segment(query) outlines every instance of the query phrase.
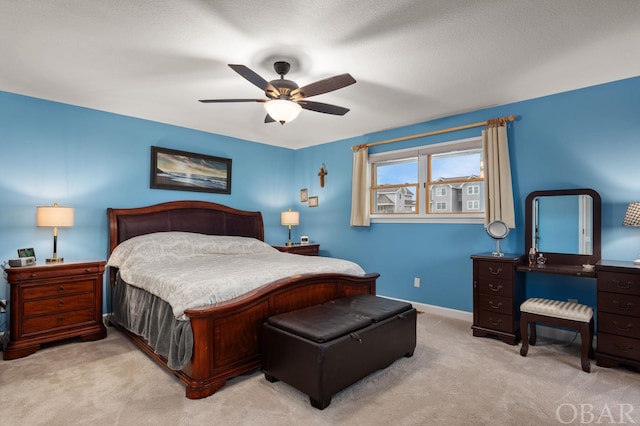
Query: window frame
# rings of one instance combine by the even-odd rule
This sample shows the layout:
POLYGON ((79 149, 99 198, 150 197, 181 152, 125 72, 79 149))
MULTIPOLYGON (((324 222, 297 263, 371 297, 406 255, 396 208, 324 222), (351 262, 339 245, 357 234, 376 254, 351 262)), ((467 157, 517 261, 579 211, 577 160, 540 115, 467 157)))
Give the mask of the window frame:
MULTIPOLYGON (((368 161, 368 172, 367 191, 369 199, 368 206, 371 223, 450 223, 473 224, 484 224, 485 212, 427 213, 429 199, 427 189, 429 182, 428 169, 429 155, 451 153, 478 149, 483 150, 481 135, 474 137, 422 146, 417 147, 370 154, 368 161), (384 162, 397 161, 418 157, 418 187, 415 195, 416 205, 416 212, 391 213, 377 214, 372 211, 374 207, 372 184, 375 178, 373 174, 375 169, 375 164, 384 162)), ((478 184, 484 181, 483 169, 481 170, 478 184)), ((415 184, 410 184, 411 189, 415 188, 415 184)))

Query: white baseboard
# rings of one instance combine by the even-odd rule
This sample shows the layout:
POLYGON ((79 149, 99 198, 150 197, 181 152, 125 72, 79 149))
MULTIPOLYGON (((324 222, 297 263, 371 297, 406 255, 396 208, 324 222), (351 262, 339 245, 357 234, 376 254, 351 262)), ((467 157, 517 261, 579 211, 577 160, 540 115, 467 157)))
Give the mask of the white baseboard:
MULTIPOLYGON (((464 311, 406 300, 387 297, 387 298, 410 303, 419 311, 427 313, 465 321, 468 321, 470 328, 473 321, 473 313, 464 311)), ((571 342, 574 338, 577 343, 581 341, 579 332, 576 337, 576 331, 552 327, 541 324, 537 324, 537 337, 540 339, 546 339, 564 342, 571 342)), ((594 336, 593 346, 596 346, 597 336, 594 336)))

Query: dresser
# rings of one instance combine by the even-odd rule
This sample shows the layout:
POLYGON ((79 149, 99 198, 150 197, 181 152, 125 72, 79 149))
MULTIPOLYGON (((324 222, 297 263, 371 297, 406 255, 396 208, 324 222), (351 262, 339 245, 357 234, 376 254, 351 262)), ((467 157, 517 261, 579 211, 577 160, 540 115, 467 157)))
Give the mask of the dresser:
POLYGON ((640 267, 636 266, 631 262, 603 260, 596 265, 597 277, 597 348, 595 356, 598 366, 611 367, 622 365, 640 367, 640 267))
POLYGON ((513 255, 507 254, 503 257, 494 257, 490 252, 471 256, 473 263, 473 323, 472 328, 474 336, 494 336, 507 343, 513 345, 517 344, 520 339, 520 305, 525 299, 525 283, 524 274, 515 270, 524 258, 520 255, 513 255))
POLYGON ((78 337, 85 341, 106 338, 106 329, 102 322, 102 301, 104 261, 67 261, 59 264, 44 264, 35 266, 6 268, 7 279, 10 289, 10 316, 9 341, 3 352, 3 359, 8 360, 23 357, 36 352, 43 344, 78 337))

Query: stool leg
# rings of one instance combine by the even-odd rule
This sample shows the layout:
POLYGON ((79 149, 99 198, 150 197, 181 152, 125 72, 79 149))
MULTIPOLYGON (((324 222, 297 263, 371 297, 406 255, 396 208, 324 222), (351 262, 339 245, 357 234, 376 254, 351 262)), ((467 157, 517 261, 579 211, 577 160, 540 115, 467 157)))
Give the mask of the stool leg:
POLYGON ((537 341, 537 329, 536 324, 538 324, 534 321, 532 322, 530 322, 530 329, 531 327, 530 333, 529 344, 533 346, 535 346, 537 341))
POLYGON ((522 341, 522 345, 520 351, 521 356, 526 357, 528 350, 529 346, 528 335, 528 330, 529 326, 527 313, 521 313, 520 328, 522 341))
POLYGON ((591 359, 595 359, 595 355, 593 346, 594 326, 594 322, 593 317, 590 321, 589 326, 589 358, 591 359))
POLYGON ((581 346, 581 362, 583 371, 590 373, 590 366, 589 355, 592 350, 592 347, 590 335, 590 324, 586 323, 580 324, 581 346))

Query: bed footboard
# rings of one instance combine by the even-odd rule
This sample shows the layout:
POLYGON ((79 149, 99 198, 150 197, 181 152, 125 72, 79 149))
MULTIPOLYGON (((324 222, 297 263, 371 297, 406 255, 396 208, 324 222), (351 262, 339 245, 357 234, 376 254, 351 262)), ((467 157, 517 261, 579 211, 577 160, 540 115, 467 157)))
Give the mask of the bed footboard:
POLYGON ((166 358, 154 352, 144 339, 118 325, 114 324, 148 355, 164 368, 186 384, 186 398, 197 399, 209 396, 225 385, 228 379, 261 368, 261 334, 262 324, 271 316, 322 303, 341 297, 358 294, 376 294, 376 280, 380 274, 373 273, 362 276, 355 276, 327 273, 298 275, 276 281, 237 298, 217 304, 185 311, 186 315, 190 318, 193 335, 193 351, 191 362, 181 370, 173 370, 168 367, 166 358))

